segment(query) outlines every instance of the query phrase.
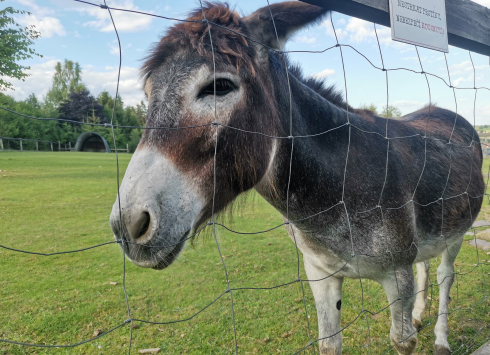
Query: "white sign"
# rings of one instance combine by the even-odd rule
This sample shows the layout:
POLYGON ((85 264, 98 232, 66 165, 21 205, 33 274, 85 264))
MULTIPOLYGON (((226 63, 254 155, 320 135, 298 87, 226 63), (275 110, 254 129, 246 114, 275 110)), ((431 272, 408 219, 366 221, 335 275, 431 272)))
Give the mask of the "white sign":
POLYGON ((398 41, 448 53, 448 40, 446 16, 445 0, 390 0, 390 9, 391 21, 392 39, 398 41))

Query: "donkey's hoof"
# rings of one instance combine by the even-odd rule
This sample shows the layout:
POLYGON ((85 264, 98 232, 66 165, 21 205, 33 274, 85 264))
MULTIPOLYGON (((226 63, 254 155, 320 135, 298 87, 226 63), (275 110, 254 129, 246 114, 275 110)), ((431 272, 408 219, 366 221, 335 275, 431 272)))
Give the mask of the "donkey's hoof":
POLYGON ((412 321, 413 325, 416 329, 417 331, 421 329, 423 326, 422 322, 420 320, 414 319, 412 321))
POLYGON ((416 347, 418 342, 417 339, 416 334, 414 334, 410 337, 400 342, 396 342, 392 339, 391 338, 391 342, 394 348, 395 348, 399 355, 411 355, 416 347))
POLYGON ((340 353, 342 352, 337 349, 330 347, 320 347, 320 354, 323 355, 337 355, 342 354, 340 353))
POLYGON ((450 349, 441 345, 435 345, 434 348, 434 355, 449 355, 452 353, 450 349))

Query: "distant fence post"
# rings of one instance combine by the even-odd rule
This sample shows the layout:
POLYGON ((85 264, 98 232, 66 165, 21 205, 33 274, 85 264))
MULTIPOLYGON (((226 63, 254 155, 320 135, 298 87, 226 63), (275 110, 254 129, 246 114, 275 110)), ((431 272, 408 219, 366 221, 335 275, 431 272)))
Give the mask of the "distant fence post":
POLYGON ((3 141, 0 137, 0 146, 1 150, 4 150, 3 141))
POLYGON ((20 139, 20 150, 23 151, 23 146, 22 139, 20 139))
POLYGON ((38 141, 37 140, 35 141, 36 147, 36 151, 40 150, 39 149, 38 145, 38 141))
POLYGON ((71 150, 71 142, 69 142, 69 150, 71 150))
POLYGON ((60 152, 61 150, 61 146, 60 141, 58 141, 58 146, 60 152))
POLYGON ((127 145, 127 153, 129 153, 129 144, 125 144, 127 145))
POLYGON ((53 142, 50 142, 51 150, 52 152, 53 150, 53 142))
POLYGON ((64 151, 67 151, 67 146, 65 142, 64 147, 64 151))

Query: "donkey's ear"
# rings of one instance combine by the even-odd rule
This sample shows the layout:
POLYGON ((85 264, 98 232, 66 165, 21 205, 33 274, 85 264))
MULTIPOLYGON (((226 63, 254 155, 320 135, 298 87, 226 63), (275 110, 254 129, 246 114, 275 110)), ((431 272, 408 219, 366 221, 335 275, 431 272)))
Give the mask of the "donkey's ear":
MULTIPOLYGON (((291 36, 295 32, 306 26, 319 20, 330 11, 317 6, 304 3, 300 1, 286 1, 288 2, 277 3, 259 9, 250 15, 242 19, 248 29, 251 38, 274 49, 281 50, 284 48, 286 42, 291 36)), ((258 44, 260 54, 264 55, 268 52, 267 48, 258 44)))

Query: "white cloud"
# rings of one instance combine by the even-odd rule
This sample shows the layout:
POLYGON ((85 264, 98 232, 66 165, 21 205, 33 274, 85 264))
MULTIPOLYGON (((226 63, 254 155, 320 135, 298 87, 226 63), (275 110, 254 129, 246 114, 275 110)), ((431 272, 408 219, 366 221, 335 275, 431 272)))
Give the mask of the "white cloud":
MULTIPOLYGON (((463 82, 469 82, 473 80, 473 78, 471 77, 466 78, 460 77, 459 78, 453 81, 453 85, 457 87, 463 82)), ((473 86, 472 84, 471 86, 473 86)))
POLYGON ((8 95, 12 96, 17 100, 22 100, 28 97, 32 92, 38 97, 45 96, 51 84, 55 66, 58 61, 53 59, 40 64, 31 65, 31 69, 25 72, 32 76, 26 78, 25 81, 14 79, 7 79, 13 84, 15 91, 9 90, 5 92, 8 95))
POLYGON ((403 115, 408 113, 413 112, 421 108, 428 103, 423 103, 416 101, 399 100, 391 103, 389 104, 398 108, 402 111, 403 115))
POLYGON ((321 79, 325 78, 329 76, 335 75, 335 70, 330 69, 326 69, 318 73, 313 74, 312 77, 316 78, 317 79, 321 79))
MULTIPOLYGON (((127 12, 119 11, 112 11, 112 13, 116 27, 119 32, 136 32, 149 29, 153 18, 149 16, 127 12)), ((85 22, 83 25, 97 29, 103 32, 108 32, 115 31, 109 15, 108 11, 96 7, 88 6, 83 6, 75 8, 78 12, 87 14, 95 18, 97 20, 85 22)), ((111 2, 111 7, 121 8, 131 10, 141 11, 138 6, 133 5, 133 0, 120 0, 111 2)))
POLYGON ((18 19, 20 23, 26 26, 30 25, 34 25, 36 30, 41 33, 41 37, 45 38, 49 38, 55 35, 63 36, 67 34, 64 28, 59 19, 52 17, 43 17, 39 19, 36 15, 26 15, 18 19))
MULTIPOLYGON (((116 89, 118 67, 106 67, 104 71, 97 71, 91 66, 84 66, 82 74, 83 81, 91 93, 95 95, 105 90, 114 96, 116 89)), ((119 93, 126 105, 135 105, 145 98, 139 81, 139 69, 137 68, 123 66, 121 69, 121 76, 119 84, 119 93)))
POLYGON ((316 38, 314 37, 303 36, 295 39, 296 42, 306 43, 307 44, 314 44, 316 42, 316 38))
POLYGON ((31 12, 38 16, 43 17, 48 15, 52 15, 56 12, 54 10, 49 8, 45 7, 38 6, 34 0, 16 0, 16 2, 25 6, 29 7, 31 12))
POLYGON ((490 0, 472 0, 472 1, 484 6, 488 8, 490 8, 490 0))
POLYGON ((25 26, 29 26, 34 25, 36 30, 41 33, 41 37, 45 38, 49 38, 55 35, 63 36, 67 34, 64 28, 59 19, 52 16, 56 13, 53 9, 37 5, 34 0, 16 0, 16 2, 25 6, 29 7, 29 11, 33 13, 30 15, 25 15, 18 18, 19 23, 25 26))
POLYGON ((461 75, 465 73, 472 72, 473 72, 473 69, 477 70, 482 69, 487 69, 489 65, 474 66, 470 60, 468 60, 460 63, 451 65, 450 68, 450 74, 453 75, 461 75))
POLYGON ((325 28, 327 35, 334 38, 337 37, 339 41, 345 38, 347 35, 346 31, 341 28, 337 27, 335 28, 335 32, 332 26, 332 24, 330 20, 324 20, 319 26, 325 28))
MULTIPOLYGON (((377 42, 376 33, 380 43, 389 46, 393 46, 398 49, 403 53, 413 50, 413 46, 391 40, 391 29, 387 27, 376 25, 376 32, 373 23, 356 18, 350 18, 344 28, 337 26, 334 33, 330 20, 323 21, 320 26, 325 28, 328 36, 335 37, 336 32, 339 41, 340 41, 348 36, 350 42, 357 43, 365 42, 366 43, 377 42)), ((345 21, 341 21, 342 19, 337 22, 340 25, 345 24, 345 21)))
MULTIPOLYGON (((59 60, 53 59, 40 64, 32 65, 28 73, 32 75, 24 81, 18 80, 10 80, 14 86, 15 91, 10 90, 4 93, 13 97, 17 100, 23 100, 33 93, 39 98, 42 98, 48 91, 51 85, 54 72, 54 66, 59 60)), ((82 78, 83 82, 91 93, 95 96, 106 89, 111 95, 115 95, 117 80, 118 67, 107 67, 102 70, 98 70, 91 66, 82 66, 82 78)), ((123 66, 121 69, 121 76, 119 88, 119 93, 123 99, 125 105, 135 105, 145 98, 140 88, 139 77, 139 69, 137 68, 123 66)))

